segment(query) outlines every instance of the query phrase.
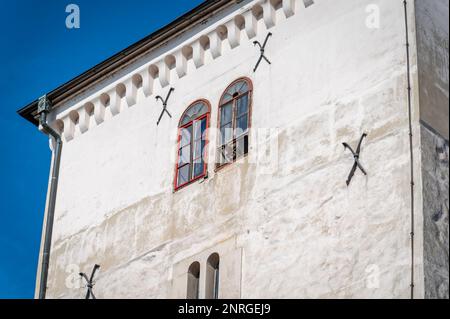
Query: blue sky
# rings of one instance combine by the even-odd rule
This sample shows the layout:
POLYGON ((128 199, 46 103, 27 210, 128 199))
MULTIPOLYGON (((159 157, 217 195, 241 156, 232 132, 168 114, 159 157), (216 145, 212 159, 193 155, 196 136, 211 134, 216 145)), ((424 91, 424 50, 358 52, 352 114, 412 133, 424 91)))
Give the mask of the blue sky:
POLYGON ((158 0, 130 0, 126 1, 96 0, 0 0, 0 124, 2 135, 0 142, 0 199, 0 298, 33 298, 37 263, 51 155, 48 146, 48 139, 32 125, 17 115, 16 111, 30 102, 64 83, 159 28, 165 25, 202 2, 201 0, 171 0, 168 7, 168 1, 158 0), (65 23, 68 13, 64 12, 69 3, 77 4, 80 9, 80 29, 67 29, 65 23))

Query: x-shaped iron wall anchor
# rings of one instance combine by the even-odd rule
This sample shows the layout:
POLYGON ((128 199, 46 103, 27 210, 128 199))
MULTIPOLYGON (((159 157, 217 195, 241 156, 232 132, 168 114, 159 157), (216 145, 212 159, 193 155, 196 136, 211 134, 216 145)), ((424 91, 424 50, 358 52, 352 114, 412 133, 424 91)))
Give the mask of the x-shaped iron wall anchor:
POLYGON ((93 289, 94 284, 93 279, 96 272, 100 267, 100 265, 96 264, 95 264, 91 274, 90 278, 84 273, 79 273, 79 275, 85 279, 87 284, 86 286, 88 290, 87 291, 85 299, 90 299, 91 295, 92 297, 92 299, 96 299, 92 289, 93 289))
POLYGON ((161 100, 161 101, 163 105, 163 109, 161 113, 157 122, 157 124, 158 126, 160 122, 164 113, 167 113, 170 118, 173 118, 167 109, 167 103, 170 96, 172 92, 173 90, 174 92, 174 88, 170 88, 170 89, 165 100, 160 96, 156 96, 156 100, 161 100))
POLYGON ((365 174, 363 175, 367 175, 366 171, 365 170, 361 164, 359 160, 360 153, 361 149, 361 145, 363 140, 367 135, 368 134, 364 133, 361 138, 357 147, 356 152, 346 143, 343 143, 345 149, 349 149, 352 153, 354 158, 354 164, 351 170, 347 180, 346 182, 347 186, 350 184, 352 177, 353 177, 357 167, 365 174))
POLYGON ((265 52, 265 48, 268 40, 271 35, 272 37, 272 33, 270 32, 269 32, 266 37, 266 38, 264 42, 262 46, 258 41, 255 41, 253 42, 254 46, 258 45, 260 49, 260 56, 256 65, 253 70, 255 73, 259 65, 263 58, 270 66, 271 63, 264 54, 265 52))

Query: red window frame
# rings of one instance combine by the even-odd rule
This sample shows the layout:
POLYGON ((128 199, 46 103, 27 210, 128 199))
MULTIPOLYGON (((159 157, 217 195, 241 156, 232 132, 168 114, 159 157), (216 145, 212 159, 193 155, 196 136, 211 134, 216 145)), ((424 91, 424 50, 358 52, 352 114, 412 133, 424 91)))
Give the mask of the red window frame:
MULTIPOLYGON (((240 77, 227 86, 221 96, 219 101, 218 112, 218 137, 216 150, 223 146, 221 143, 221 108, 228 104, 232 101, 232 123, 233 135, 231 141, 225 144, 232 143, 234 148, 236 147, 236 143, 239 138, 246 138, 244 137, 246 134, 248 141, 247 139, 248 144, 250 139, 249 135, 250 133, 252 115, 253 93, 253 84, 251 80, 247 77, 240 77), (247 132, 236 137, 236 122, 237 118, 236 115, 237 101, 246 94, 248 95, 248 107, 247 114, 248 118, 247 123, 247 132), (237 83, 242 81, 246 81, 248 89, 246 93, 240 94, 225 102, 223 102, 225 96, 230 88, 237 83)), ((239 158, 247 156, 248 152, 242 155, 238 156, 237 155, 233 156, 233 160, 222 164, 220 161, 221 154, 217 152, 216 156, 220 157, 216 161, 215 169, 216 171, 224 167, 237 161, 239 158)))
MULTIPOLYGON (((209 101, 203 99, 199 99, 190 104, 183 113, 180 119, 180 122, 178 126, 177 148, 177 152, 175 168, 174 185, 174 190, 176 191, 200 179, 205 177, 207 174, 207 162, 208 148, 209 142, 208 131, 210 123, 210 117, 211 107, 209 101), (178 170, 181 166, 179 165, 180 155, 180 146, 182 135, 182 130, 190 126, 194 127, 194 122, 204 120, 202 119, 206 119, 205 138, 204 137, 205 143, 203 150, 203 170, 202 174, 182 184, 178 185, 178 170), (206 113, 201 115, 185 124, 181 126, 181 122, 183 119, 187 111, 193 106, 198 103, 202 103, 206 105, 207 109, 208 109, 206 113)), ((193 154, 194 137, 191 133, 190 142, 191 148, 190 152, 193 154)), ((195 158, 192 158, 192 163, 186 165, 192 165, 195 170, 195 158)))

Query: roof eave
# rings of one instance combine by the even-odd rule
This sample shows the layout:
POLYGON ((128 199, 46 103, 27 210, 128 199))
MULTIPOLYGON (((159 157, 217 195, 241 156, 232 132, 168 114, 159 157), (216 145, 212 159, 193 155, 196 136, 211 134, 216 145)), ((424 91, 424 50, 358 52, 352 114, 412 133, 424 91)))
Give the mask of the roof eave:
MULTIPOLYGON (((102 80, 119 69, 130 63, 155 48, 205 20, 218 11, 240 1, 232 0, 207 0, 187 13, 167 25, 128 47, 111 57, 88 70, 75 78, 53 90, 47 94, 48 99, 52 102, 53 106, 57 107, 59 103, 85 90, 95 83, 102 80)), ((38 99, 17 111, 18 114, 38 127, 37 113, 38 99)))

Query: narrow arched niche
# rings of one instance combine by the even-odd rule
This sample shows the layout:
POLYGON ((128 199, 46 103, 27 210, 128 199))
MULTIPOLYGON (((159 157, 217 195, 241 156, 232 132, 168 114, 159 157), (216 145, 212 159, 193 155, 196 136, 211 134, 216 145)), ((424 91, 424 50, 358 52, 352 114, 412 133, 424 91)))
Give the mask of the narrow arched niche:
POLYGON ((199 291, 200 267, 200 263, 198 262, 193 262, 190 266, 188 270, 187 277, 187 299, 199 299, 199 291))
POLYGON ((220 258, 218 253, 212 253, 207 260, 206 270, 205 293, 205 299, 219 299, 219 278, 220 258))

